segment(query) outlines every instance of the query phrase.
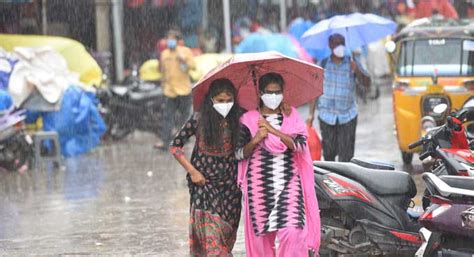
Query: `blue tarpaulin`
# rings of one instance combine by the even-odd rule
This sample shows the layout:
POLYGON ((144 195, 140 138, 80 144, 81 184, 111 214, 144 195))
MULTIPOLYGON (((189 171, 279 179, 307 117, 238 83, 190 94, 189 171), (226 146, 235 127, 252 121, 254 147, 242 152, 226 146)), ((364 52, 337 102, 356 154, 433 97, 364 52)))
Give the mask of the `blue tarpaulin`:
POLYGON ((40 115, 43 119, 43 129, 46 131, 58 131, 62 155, 67 157, 72 156, 76 156, 88 152, 99 144, 101 137, 106 130, 106 126, 96 107, 96 99, 94 94, 86 92, 75 86, 71 86, 65 91, 60 110, 56 112, 28 112, 27 118, 27 122, 34 122, 40 115))
POLYGON ((14 60, 2 57, 1 59, 0 57, 0 89, 2 89, 6 90, 8 87, 9 79, 14 66, 17 62, 17 60, 14 60))
POLYGON ((8 109, 12 106, 13 102, 11 96, 5 91, 0 89, 0 111, 3 111, 8 109))

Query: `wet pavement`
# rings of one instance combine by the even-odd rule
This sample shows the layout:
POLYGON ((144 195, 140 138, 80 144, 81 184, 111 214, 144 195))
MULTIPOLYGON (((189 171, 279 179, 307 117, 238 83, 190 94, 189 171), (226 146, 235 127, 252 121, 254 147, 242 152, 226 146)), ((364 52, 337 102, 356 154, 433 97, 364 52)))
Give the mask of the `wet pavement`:
MULTIPOLYGON (((170 155, 153 149, 155 138, 151 135, 137 132, 125 140, 114 144, 107 143, 87 155, 65 160, 63 169, 54 169, 46 165, 37 170, 23 174, 13 173, 0 173, 0 256, 34 255, 38 256, 61 255, 71 256, 78 255, 112 255, 187 256, 187 237, 189 198, 185 181, 185 173, 170 155)), ((403 167, 393 129, 392 100, 389 87, 385 86, 379 99, 365 104, 360 104, 356 148, 356 155, 368 159, 384 160, 395 164, 398 169, 408 170, 418 175, 423 169, 419 160, 414 160, 414 166, 403 167)), ((241 228, 234 251, 234 256, 244 256, 243 232, 241 228)), ((420 176, 415 174, 417 185, 421 188, 420 176)), ((306 109, 302 108, 301 112, 306 115, 306 109)))

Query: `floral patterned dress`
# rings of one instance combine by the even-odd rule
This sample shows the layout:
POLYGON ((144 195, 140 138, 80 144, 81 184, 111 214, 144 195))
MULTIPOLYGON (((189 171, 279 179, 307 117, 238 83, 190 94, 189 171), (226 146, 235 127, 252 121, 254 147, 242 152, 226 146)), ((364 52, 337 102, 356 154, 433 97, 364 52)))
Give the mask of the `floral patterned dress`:
POLYGON ((207 146, 200 135, 198 127, 198 115, 194 114, 183 126, 174 139, 171 144, 171 151, 175 154, 182 152, 183 147, 190 137, 196 136, 196 143, 192 153, 191 160, 192 165, 203 174, 206 180, 205 186, 195 185, 187 174, 188 185, 190 196, 190 225, 189 230, 190 256, 196 257, 207 256, 233 256, 231 254, 235 241, 240 218, 241 206, 241 193, 237 185, 237 161, 235 158, 231 141, 231 132, 226 123, 222 123, 223 133, 222 142, 216 147, 207 146))

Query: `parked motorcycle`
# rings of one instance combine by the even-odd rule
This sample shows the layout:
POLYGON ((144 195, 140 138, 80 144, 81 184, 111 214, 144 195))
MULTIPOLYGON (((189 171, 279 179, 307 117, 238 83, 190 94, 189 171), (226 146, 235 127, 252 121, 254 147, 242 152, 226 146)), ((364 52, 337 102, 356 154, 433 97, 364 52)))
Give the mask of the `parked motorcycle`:
POLYGON ((446 113, 448 110, 448 105, 443 103, 435 106, 427 115, 422 118, 421 126, 422 130, 422 137, 425 137, 428 133, 430 131, 437 127, 444 125, 447 121, 448 115, 452 118, 458 119, 462 124, 464 128, 467 138, 468 142, 472 143, 474 147, 474 142, 472 142, 474 139, 474 97, 470 97, 463 105, 461 109, 456 112, 451 113, 450 115, 446 113))
MULTIPOLYGON (((428 130, 426 135, 416 142, 409 145, 409 149, 413 149, 421 146, 423 150, 418 157, 423 161, 429 157, 434 161, 430 168, 430 172, 438 176, 444 175, 463 176, 474 176, 474 169, 467 137, 464 128, 463 122, 468 117, 474 113, 474 109, 463 108, 460 111, 449 114, 444 125, 437 127, 433 127, 428 130)), ((433 193, 427 188, 424 193, 423 202, 423 208, 426 209, 430 204, 430 196, 433 193)), ((443 113, 447 107, 444 103, 435 107, 435 112, 443 113)))
POLYGON ((462 110, 466 110, 468 113, 465 117, 463 124, 464 125, 468 140, 469 140, 470 144, 470 149, 474 151, 474 97, 469 98, 464 104, 462 108, 462 110))
MULTIPOLYGON (((413 149, 421 146, 422 150, 419 157, 422 161, 430 157, 435 160, 434 164, 431 168, 431 171, 436 175, 451 175, 474 176, 474 171, 462 166, 462 165, 471 154, 469 148, 468 138, 464 128, 463 122, 466 118, 474 113, 474 109, 461 109, 460 111, 454 112, 447 116, 445 124, 438 127, 431 127, 427 132, 427 134, 418 141, 409 145, 409 149, 413 149)), ((444 112, 443 110, 447 108, 447 105, 442 104, 434 108, 440 110, 437 112, 444 112)))
POLYGON ((8 109, 0 112, 0 167, 10 171, 19 171, 26 170, 33 155, 32 140, 30 136, 25 133, 25 129, 24 118, 25 120, 24 110, 16 110, 12 107, 8 109))
POLYGON ((421 240, 418 234, 419 226, 415 217, 407 213, 408 208, 413 205, 412 199, 416 194, 416 187, 412 178, 408 173, 394 170, 393 166, 356 160, 351 163, 329 162, 314 162, 315 180, 315 186, 321 213, 322 227, 322 241, 321 256, 378 256, 383 255, 412 256, 420 246, 421 240))
POLYGON ((136 129, 155 133, 159 132, 164 121, 162 119, 165 100, 162 90, 159 84, 139 80, 137 70, 133 68, 132 76, 127 79, 123 85, 116 85, 103 89, 98 89, 99 109, 106 123, 108 128, 105 136, 109 136, 114 140, 119 140, 124 138, 136 129))
POLYGON ((415 255, 418 257, 427 257, 434 256, 447 257, 454 256, 461 257, 474 255, 474 223, 474 177, 446 176, 442 176, 438 177, 430 173, 424 173, 422 177, 425 181, 427 186, 432 194, 430 197, 430 205, 424 214, 420 217, 419 221, 424 227, 420 229, 420 233, 423 243, 415 255))

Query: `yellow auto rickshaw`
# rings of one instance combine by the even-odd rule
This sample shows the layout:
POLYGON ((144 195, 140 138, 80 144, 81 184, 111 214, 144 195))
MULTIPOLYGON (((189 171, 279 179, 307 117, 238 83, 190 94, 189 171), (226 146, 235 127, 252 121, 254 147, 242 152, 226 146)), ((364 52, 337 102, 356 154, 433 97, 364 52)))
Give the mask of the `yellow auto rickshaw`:
POLYGON ((474 95, 474 23, 463 21, 442 20, 425 18, 421 20, 417 20, 407 26, 396 35, 394 42, 390 42, 385 46, 392 55, 395 67, 393 86, 393 106, 397 137, 404 164, 410 164, 414 153, 420 151, 420 148, 412 150, 408 149, 408 145, 418 140, 428 128, 443 124, 446 114, 452 110, 461 108, 468 99, 474 95), (443 103, 448 105, 448 110, 443 114, 434 112, 434 107, 443 103))

